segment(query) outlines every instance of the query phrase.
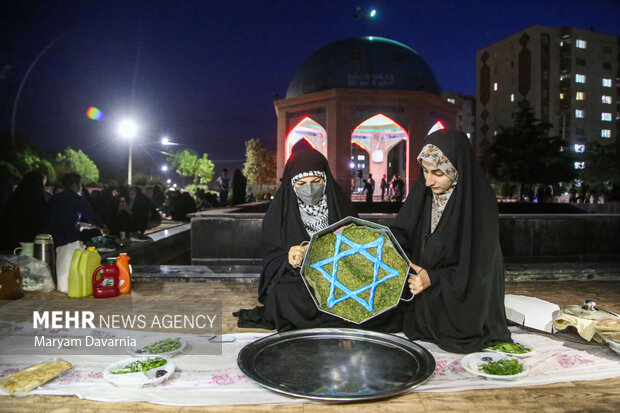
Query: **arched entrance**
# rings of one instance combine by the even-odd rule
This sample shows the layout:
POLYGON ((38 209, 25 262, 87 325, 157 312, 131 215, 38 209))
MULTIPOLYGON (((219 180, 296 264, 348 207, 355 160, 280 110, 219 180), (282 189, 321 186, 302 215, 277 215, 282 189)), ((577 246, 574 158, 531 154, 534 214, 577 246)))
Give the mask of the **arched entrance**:
POLYGON ((309 117, 305 117, 290 131, 286 139, 286 161, 290 157, 293 147, 301 140, 306 140, 307 143, 327 157, 327 132, 321 125, 309 117))
MULTIPOLYGON (((365 180, 371 173, 375 183, 375 195, 381 195, 380 183, 382 176, 386 175, 388 180, 392 179, 395 174, 399 174, 406 183, 407 164, 407 144, 409 136, 401 126, 388 117, 382 114, 378 114, 359 124, 352 133, 351 140, 352 144, 351 149, 352 159, 351 163, 354 176, 359 175, 360 164, 359 159, 360 151, 364 152, 368 160, 361 172, 365 180)), ((354 179, 354 194, 358 189, 358 179, 354 179)))

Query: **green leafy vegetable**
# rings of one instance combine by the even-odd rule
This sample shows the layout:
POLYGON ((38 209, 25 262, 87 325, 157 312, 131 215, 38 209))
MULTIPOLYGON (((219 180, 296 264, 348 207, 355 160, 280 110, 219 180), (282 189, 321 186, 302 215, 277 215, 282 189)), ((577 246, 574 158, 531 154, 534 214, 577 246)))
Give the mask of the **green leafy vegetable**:
MULTIPOLYGON (((392 278, 378 285, 375 291, 373 312, 369 311, 353 299, 347 299, 330 308, 326 304, 330 293, 331 283, 324 278, 317 270, 311 268, 310 265, 335 254, 336 234, 328 233, 317 239, 312 246, 305 275, 307 281, 311 285, 320 308, 349 320, 361 322, 397 304, 409 269, 407 263, 399 254, 387 237, 383 249, 382 261, 388 266, 395 269, 399 272, 399 276, 392 278)), ((359 253, 341 259, 338 267, 337 280, 352 291, 367 285, 373 281, 374 264, 359 253)), ((345 237, 356 243, 363 244, 371 242, 384 235, 377 231, 370 228, 351 224, 344 228, 342 232, 345 237)), ((360 298, 367 301, 370 297, 370 289, 359 294, 360 298)), ((337 288, 335 294, 336 300, 345 294, 337 288)), ((381 269, 378 275, 379 280, 386 276, 387 272, 381 269)), ((371 255, 376 256, 377 252, 376 247, 367 250, 371 255)), ((328 272, 332 271, 332 264, 328 264, 323 268, 328 272)), ((341 252, 351 248, 342 243, 341 252)))
POLYGON ((513 343, 507 343, 503 342, 489 348, 487 349, 498 351, 505 353, 516 354, 523 354, 531 352, 533 350, 530 348, 519 344, 513 343))
POLYGON ((139 359, 127 365, 117 368, 110 373, 113 374, 126 374, 131 373, 142 372, 146 374, 146 372, 155 368, 163 366, 167 364, 166 360, 160 357, 151 358, 139 359))
POLYGON ((150 345, 143 347, 140 352, 141 353, 159 354, 174 351, 181 347, 180 336, 174 339, 168 338, 164 340, 158 341, 150 345))
POLYGON ((492 361, 484 364, 480 366, 481 370, 490 375, 515 375, 520 373, 524 370, 524 366, 521 362, 516 359, 501 359, 496 362, 492 361))

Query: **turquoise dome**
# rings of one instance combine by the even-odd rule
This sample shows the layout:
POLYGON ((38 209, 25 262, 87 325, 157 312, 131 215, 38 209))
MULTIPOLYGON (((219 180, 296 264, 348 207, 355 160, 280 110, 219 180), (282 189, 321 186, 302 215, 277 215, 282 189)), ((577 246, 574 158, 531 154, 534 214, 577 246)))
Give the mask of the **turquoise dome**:
POLYGON ((290 98, 334 88, 424 91, 439 95, 440 87, 430 67, 414 50, 399 42, 381 37, 367 36, 336 41, 318 50, 297 69, 287 89, 286 98, 290 98))

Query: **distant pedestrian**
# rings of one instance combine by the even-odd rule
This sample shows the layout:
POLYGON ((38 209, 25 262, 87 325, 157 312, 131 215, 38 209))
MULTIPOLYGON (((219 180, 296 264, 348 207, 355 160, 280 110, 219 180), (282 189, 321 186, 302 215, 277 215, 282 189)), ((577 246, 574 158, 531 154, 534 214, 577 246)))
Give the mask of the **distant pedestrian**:
POLYGON ((394 194, 393 200, 396 202, 402 202, 402 201, 404 194, 405 185, 403 180, 402 179, 399 174, 396 174, 392 182, 392 186, 394 194))
POLYGON ((381 201, 384 201, 384 197, 386 193, 389 186, 386 174, 383 174, 380 185, 381 193, 381 201))
POLYGON ((370 202, 369 203, 373 202, 373 197, 375 186, 375 182, 372 178, 372 174, 369 174, 369 178, 366 180, 364 180, 364 190, 366 193, 366 202, 370 202))
POLYGON ((218 186, 220 198, 219 202, 220 206, 227 206, 228 195, 230 187, 230 179, 228 176, 228 169, 223 167, 221 175, 218 178, 216 182, 218 186))
POLYGON ((232 205, 236 205, 245 203, 246 199, 246 194, 247 178, 242 174, 241 170, 237 168, 233 174, 232 185, 232 205))

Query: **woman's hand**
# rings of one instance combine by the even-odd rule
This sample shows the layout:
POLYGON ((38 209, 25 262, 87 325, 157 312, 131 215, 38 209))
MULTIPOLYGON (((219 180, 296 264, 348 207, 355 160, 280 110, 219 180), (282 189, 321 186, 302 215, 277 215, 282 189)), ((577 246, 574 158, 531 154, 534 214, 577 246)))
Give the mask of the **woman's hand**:
POLYGON ((410 291, 415 295, 419 294, 430 286, 431 284, 427 271, 413 263, 411 263, 411 266, 417 274, 410 274, 408 282, 409 284, 410 291))
POLYGON ((288 255, 289 264, 293 267, 300 267, 303 261, 308 245, 300 245, 298 246, 294 246, 290 248, 288 255))

